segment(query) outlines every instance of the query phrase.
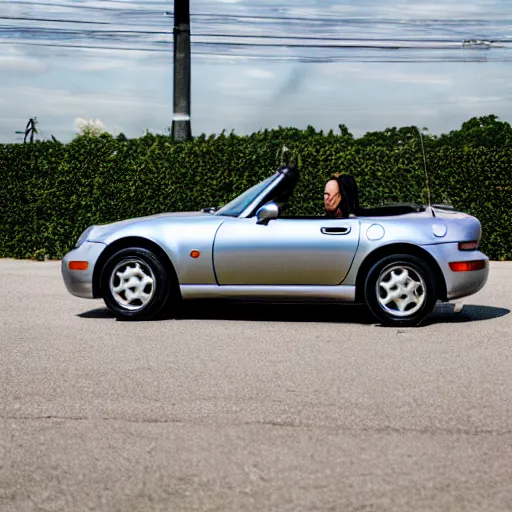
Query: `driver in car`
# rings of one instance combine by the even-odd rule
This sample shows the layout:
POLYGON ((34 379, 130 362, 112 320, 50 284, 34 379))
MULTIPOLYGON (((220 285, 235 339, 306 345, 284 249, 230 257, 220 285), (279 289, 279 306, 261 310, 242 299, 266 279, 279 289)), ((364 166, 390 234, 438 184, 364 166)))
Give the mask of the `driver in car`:
POLYGON ((334 178, 329 179, 325 185, 324 192, 324 200, 325 216, 330 217, 342 217, 341 205, 342 199, 340 188, 337 178, 333 177, 334 178))
POLYGON ((356 182, 352 176, 335 174, 326 182, 324 190, 324 202, 325 216, 330 217, 342 218, 355 217, 359 208, 357 188, 356 182))

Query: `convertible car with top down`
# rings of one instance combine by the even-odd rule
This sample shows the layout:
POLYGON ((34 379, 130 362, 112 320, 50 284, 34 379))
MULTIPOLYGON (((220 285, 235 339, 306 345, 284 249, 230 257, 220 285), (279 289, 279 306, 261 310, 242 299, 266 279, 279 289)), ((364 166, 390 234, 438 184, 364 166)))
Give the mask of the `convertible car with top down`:
POLYGON ((425 321, 438 301, 446 302, 476 293, 486 284, 489 270, 489 260, 478 248, 482 233, 481 224, 475 217, 447 206, 404 204, 370 208, 359 208, 355 214, 345 218, 321 216, 286 216, 281 209, 292 195, 299 178, 299 171, 294 167, 285 166, 219 209, 206 209, 201 211, 165 213, 89 227, 79 238, 74 248, 63 257, 61 272, 68 291, 75 296, 86 298, 102 298, 117 319, 148 320, 163 314, 170 315, 180 302, 196 299, 224 299, 248 301, 357 303, 366 305, 377 320, 384 325, 416 326, 425 321))

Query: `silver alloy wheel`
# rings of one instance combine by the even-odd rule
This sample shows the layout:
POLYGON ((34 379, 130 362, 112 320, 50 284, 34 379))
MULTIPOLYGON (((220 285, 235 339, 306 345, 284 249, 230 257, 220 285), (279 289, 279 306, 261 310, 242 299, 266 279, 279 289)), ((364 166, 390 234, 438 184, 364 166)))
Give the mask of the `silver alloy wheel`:
POLYGON ((110 278, 110 290, 114 298, 119 305, 129 310, 134 311, 140 310, 151 300, 155 293, 156 287, 156 282, 155 277, 150 267, 141 259, 133 257, 134 258, 125 259, 118 263, 112 272, 110 278))
POLYGON ((376 289, 377 299, 382 309, 388 314, 397 317, 407 317, 416 313, 422 306, 425 302, 427 297, 426 285, 421 275, 410 266, 404 264, 387 266, 380 274, 376 284, 376 289))

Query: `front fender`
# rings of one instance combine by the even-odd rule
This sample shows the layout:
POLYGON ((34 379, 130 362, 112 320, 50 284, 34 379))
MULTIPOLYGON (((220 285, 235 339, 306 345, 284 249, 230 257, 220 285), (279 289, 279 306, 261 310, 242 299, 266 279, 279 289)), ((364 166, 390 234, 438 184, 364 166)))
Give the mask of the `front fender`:
POLYGON ((200 222, 194 222, 194 217, 186 220, 174 221, 165 218, 152 221, 130 224, 99 238, 108 246, 119 244, 122 240, 136 238, 148 240, 155 244, 163 250, 173 265, 179 284, 217 284, 213 267, 213 242, 218 228, 224 220, 214 216, 203 216, 200 222), (199 252, 199 257, 191 257, 193 251, 199 252))

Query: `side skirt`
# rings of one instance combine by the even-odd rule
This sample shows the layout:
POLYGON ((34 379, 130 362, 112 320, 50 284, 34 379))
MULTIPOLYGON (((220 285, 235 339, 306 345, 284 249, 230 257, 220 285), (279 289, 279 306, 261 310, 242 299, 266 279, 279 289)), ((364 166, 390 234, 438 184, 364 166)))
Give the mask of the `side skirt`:
POLYGON ((343 302, 355 303, 356 293, 356 287, 347 285, 341 286, 297 286, 281 285, 277 286, 265 285, 228 285, 224 286, 212 285, 181 285, 180 288, 183 299, 187 300, 192 299, 232 299, 255 300, 280 300, 294 302, 312 301, 343 302))

